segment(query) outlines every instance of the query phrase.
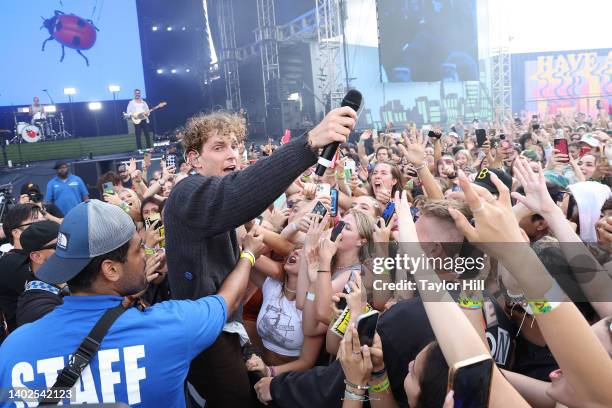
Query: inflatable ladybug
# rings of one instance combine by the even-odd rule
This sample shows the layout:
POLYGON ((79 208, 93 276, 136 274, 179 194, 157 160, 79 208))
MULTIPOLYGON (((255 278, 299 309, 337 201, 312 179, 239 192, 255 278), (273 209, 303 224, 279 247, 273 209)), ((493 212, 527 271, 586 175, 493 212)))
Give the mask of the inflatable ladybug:
POLYGON ((66 14, 60 11, 56 10, 53 17, 44 20, 43 27, 49 31, 50 37, 45 40, 42 45, 42 51, 44 51, 47 42, 54 39, 62 45, 62 54, 60 62, 64 61, 65 53, 65 46, 74 49, 85 59, 87 66, 90 66, 87 57, 80 51, 92 48, 96 41, 97 33, 98 29, 91 20, 82 18, 73 14, 66 14))

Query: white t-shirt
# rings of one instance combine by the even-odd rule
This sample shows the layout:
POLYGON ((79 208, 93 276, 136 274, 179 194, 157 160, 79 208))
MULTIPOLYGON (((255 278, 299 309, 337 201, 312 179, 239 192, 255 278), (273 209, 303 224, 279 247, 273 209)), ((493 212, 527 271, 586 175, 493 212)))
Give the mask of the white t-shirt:
MULTIPOLYGON (((132 99, 129 103, 127 107, 127 111, 125 111, 129 114, 135 114, 143 112, 149 111, 149 107, 145 101, 141 99, 139 104, 135 99, 132 99)), ((148 124, 148 117, 146 120, 148 124)))
POLYGON ((263 302, 257 318, 257 330, 266 349, 274 352, 280 355, 294 357, 299 357, 304 338, 302 328, 302 311, 297 309, 295 300, 290 302, 282 292, 282 283, 271 278, 266 278, 262 287, 263 297, 263 302))

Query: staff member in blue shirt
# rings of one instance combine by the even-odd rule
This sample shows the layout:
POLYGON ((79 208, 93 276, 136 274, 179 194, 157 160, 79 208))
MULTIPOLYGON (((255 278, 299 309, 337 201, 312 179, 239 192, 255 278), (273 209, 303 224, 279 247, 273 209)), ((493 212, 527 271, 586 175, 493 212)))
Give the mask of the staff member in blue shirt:
POLYGON ((47 185, 44 201, 47 203, 53 203, 61 210, 64 215, 68 213, 73 208, 83 201, 87 201, 89 198, 87 189, 82 179, 78 176, 69 173, 69 167, 67 162, 62 161, 58 161, 54 168, 57 172, 57 176, 50 180, 47 185))
MULTIPOLYGON (((24 407, 24 401, 11 399, 11 391, 42 390, 52 387, 58 374, 68 362, 69 355, 73 353, 106 310, 117 307, 124 297, 140 293, 147 285, 147 273, 159 265, 158 254, 146 260, 142 240, 129 216, 119 207, 96 200, 80 204, 68 213, 60 227, 55 252, 35 274, 39 279, 52 284, 67 282, 72 295, 64 298, 64 303, 37 321, 20 327, 7 338, 0 348, 0 406, 24 407)), ((133 407, 185 407, 184 384, 191 360, 212 344, 221 332, 227 316, 234 312, 245 293, 252 265, 263 247, 262 238, 250 233, 243 242, 243 252, 233 271, 226 278, 217 295, 209 296, 194 300, 175 300, 159 303, 142 311, 133 307, 124 312, 113 324, 104 338, 99 349, 71 391, 70 403, 126 403, 133 407)))

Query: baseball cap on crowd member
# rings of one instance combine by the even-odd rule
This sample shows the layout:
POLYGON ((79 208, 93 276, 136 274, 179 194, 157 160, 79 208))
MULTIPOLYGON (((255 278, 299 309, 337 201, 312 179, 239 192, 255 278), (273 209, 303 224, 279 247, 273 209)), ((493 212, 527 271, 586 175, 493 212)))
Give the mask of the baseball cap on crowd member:
POLYGON ((497 189, 490 179, 490 173, 494 173, 503 182, 510 191, 512 188, 512 177, 508 174, 501 170, 494 168, 482 168, 475 178, 473 183, 486 189, 490 192, 494 194, 498 194, 497 189))
POLYGON ((20 195, 26 195, 31 193, 35 193, 42 194, 40 187, 37 184, 29 182, 30 183, 23 184, 20 191, 20 195))
POLYGON ((67 161, 63 160, 58 160, 60 161, 56 161, 54 168, 56 170, 64 165, 69 166, 69 163, 67 161))
POLYGON ((588 133, 584 135, 583 135, 580 140, 579 142, 584 143, 585 143, 591 147, 595 148, 600 147, 601 144, 599 140, 594 137, 592 133, 588 133))
POLYGON ((55 249, 55 244, 50 248, 46 248, 48 244, 57 238, 59 233, 60 225, 53 221, 45 220, 30 225, 21 235, 20 240, 23 252, 28 254, 35 251, 39 251, 45 249, 55 249))
POLYGON ((36 274, 39 279, 52 284, 67 282, 78 274, 90 263, 91 259, 110 252, 122 246, 132 239, 136 231, 134 223, 128 214, 116 205, 108 204, 98 200, 89 200, 78 205, 72 209, 64 219, 59 229, 55 254, 49 258, 36 274))
POLYGON ((527 149, 528 150, 523 150, 520 154, 520 156, 527 158, 532 161, 539 161, 538 155, 535 151, 527 149))

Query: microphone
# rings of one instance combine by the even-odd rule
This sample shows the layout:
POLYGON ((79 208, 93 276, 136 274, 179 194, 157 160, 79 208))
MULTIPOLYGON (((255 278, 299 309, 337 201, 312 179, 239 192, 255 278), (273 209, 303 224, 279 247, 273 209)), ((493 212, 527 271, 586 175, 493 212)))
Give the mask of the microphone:
MULTIPOLYGON (((319 158, 315 173, 317 176, 323 176, 327 168, 331 166, 333 158, 339 145, 339 142, 332 142, 324 147, 322 154, 319 158)), ((341 103, 341 107, 347 106, 351 108, 356 112, 358 112, 361 106, 363 98, 361 93, 358 91, 353 89, 348 91, 341 103)))

